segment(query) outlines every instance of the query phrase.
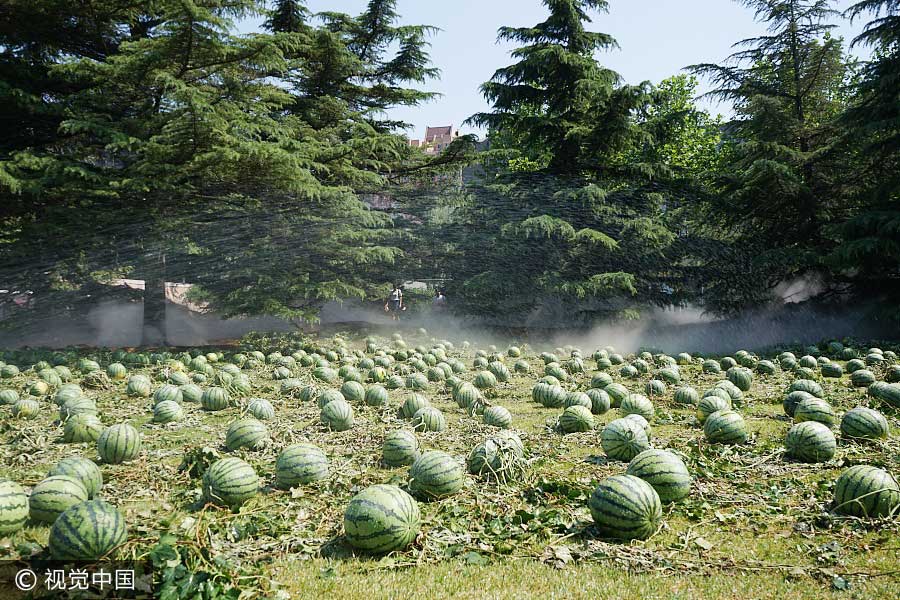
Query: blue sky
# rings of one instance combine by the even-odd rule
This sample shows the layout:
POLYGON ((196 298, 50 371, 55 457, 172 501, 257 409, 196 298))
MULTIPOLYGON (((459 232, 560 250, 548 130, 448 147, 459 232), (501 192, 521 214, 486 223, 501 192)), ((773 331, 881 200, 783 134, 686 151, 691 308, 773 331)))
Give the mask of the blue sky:
MULTIPOLYGON (((478 90, 481 83, 488 80, 497 68, 509 64, 511 45, 496 43, 496 32, 501 25, 529 26, 546 19, 547 11, 539 0, 398 0, 398 10, 404 23, 434 25, 443 30, 430 39, 432 63, 443 71, 440 78, 429 82, 426 88, 444 95, 420 107, 396 109, 390 115, 413 124, 410 137, 420 136, 427 125, 460 125, 465 118, 488 107, 478 90)), ((705 62, 718 62, 730 54, 733 42, 764 33, 764 26, 754 22, 753 13, 733 0, 611 0, 609 15, 597 14, 591 29, 612 34, 622 46, 620 50, 597 55, 601 63, 615 69, 631 84, 646 80, 655 82, 677 73, 687 65, 705 62)), ((357 14, 364 9, 367 0, 308 0, 308 7, 314 12, 329 10, 357 14)), ((836 33, 850 40, 862 30, 864 20, 853 23, 841 22, 836 33)), ((840 0, 834 4, 840 11, 851 5, 851 0, 840 0)), ((728 107, 706 104, 714 112, 728 112, 728 107)), ((259 22, 242 23, 243 31, 255 29, 259 22)), ((855 48, 854 54, 865 55, 864 48, 855 48)), ((463 133, 474 131, 464 126, 463 133)))

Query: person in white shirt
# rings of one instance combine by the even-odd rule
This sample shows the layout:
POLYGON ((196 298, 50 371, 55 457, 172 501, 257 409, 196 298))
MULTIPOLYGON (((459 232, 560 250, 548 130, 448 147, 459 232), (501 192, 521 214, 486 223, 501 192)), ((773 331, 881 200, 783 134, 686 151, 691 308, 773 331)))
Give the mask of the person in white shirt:
POLYGON ((403 293, 400 284, 394 284, 393 288, 384 306, 385 312, 390 312, 393 320, 399 320, 400 316, 399 313, 406 308, 403 305, 403 293))

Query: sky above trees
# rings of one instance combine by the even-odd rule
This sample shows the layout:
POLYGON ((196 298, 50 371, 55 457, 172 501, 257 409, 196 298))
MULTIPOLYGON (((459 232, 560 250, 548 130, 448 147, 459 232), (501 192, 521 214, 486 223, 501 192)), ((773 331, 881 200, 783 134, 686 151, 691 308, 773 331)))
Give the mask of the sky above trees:
MULTIPOLYGON (((414 24, 425 23, 439 27, 442 31, 430 39, 432 63, 442 71, 442 76, 425 87, 444 95, 417 107, 401 107, 392 111, 391 116, 416 125, 409 135, 416 137, 429 125, 461 124, 466 118, 488 106, 478 88, 498 67, 510 64, 509 52, 515 44, 496 41, 499 26, 530 26, 546 17, 546 9, 539 0, 455 0, 451 2, 400 0, 397 7, 403 23, 414 24)), ((757 36, 764 31, 763 26, 755 22, 753 12, 733 0, 611 0, 609 15, 597 15, 591 29, 611 33, 619 42, 621 49, 597 55, 602 63, 618 72, 631 84, 647 80, 657 83, 691 64, 720 61, 733 52, 732 45, 736 40, 757 36)), ((356 14, 364 10, 367 0, 309 0, 308 7, 313 12, 332 10, 356 14)), ((842 21, 834 32, 849 42, 862 31, 866 18, 856 22, 842 21)), ((708 101, 700 104, 715 113, 732 114, 727 103, 708 101)), ((258 30, 262 22, 260 18, 245 21, 240 28, 246 32, 258 30)), ((843 11, 852 4, 852 0, 840 0, 835 7, 843 11)), ((861 57, 869 57, 868 49, 859 47, 852 52, 861 57)), ((700 91, 708 91, 708 82, 702 81, 700 91)), ((472 127, 463 127, 463 131, 483 133, 472 127)))

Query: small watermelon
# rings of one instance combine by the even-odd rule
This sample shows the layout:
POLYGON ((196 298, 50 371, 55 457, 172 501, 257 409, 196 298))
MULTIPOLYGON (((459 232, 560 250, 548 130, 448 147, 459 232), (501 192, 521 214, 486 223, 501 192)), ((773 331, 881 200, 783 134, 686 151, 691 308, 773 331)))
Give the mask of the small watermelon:
POLYGON ((655 533, 662 520, 662 510, 660 497, 651 485, 639 477, 627 474, 611 476, 600 482, 589 500, 588 505, 594 521, 603 535, 617 539, 647 539, 655 533))

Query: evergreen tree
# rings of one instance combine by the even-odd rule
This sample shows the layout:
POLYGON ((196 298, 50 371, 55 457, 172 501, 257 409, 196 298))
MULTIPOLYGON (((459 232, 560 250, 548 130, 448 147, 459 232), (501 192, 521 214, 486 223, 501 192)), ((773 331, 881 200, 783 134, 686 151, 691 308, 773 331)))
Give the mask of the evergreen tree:
POLYGON ((836 14, 829 0, 744 0, 744 4, 754 9, 758 19, 768 25, 769 34, 737 43, 742 48, 723 65, 707 64, 692 66, 693 72, 707 76, 718 86, 711 94, 718 99, 734 103, 736 117, 726 127, 733 149, 721 172, 720 184, 709 215, 716 220, 716 226, 730 233, 730 248, 716 259, 719 280, 706 287, 708 305, 719 311, 729 311, 770 301, 774 288, 784 281, 811 273, 828 274, 823 258, 835 242, 828 236, 828 226, 843 213, 844 157, 833 149, 840 133, 836 120, 846 102, 844 90, 849 71, 840 40, 828 34, 834 26, 827 21, 836 14))
MULTIPOLYGON (((870 12, 876 17, 853 43, 870 45, 874 51, 873 59, 863 66, 859 88, 844 117, 848 141, 859 151, 855 154, 853 180, 857 183, 854 199, 859 209, 838 228, 844 241, 832 254, 833 264, 842 272, 850 271, 853 275, 849 279, 862 297, 882 299, 887 305, 895 304, 900 296, 900 188, 900 3, 896 0, 867 0, 853 6, 848 13, 855 18, 870 12)), ((889 311, 893 319, 899 319, 895 311, 889 311)))

